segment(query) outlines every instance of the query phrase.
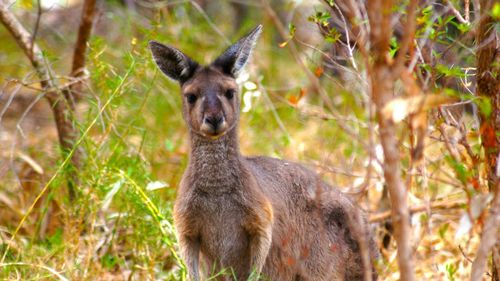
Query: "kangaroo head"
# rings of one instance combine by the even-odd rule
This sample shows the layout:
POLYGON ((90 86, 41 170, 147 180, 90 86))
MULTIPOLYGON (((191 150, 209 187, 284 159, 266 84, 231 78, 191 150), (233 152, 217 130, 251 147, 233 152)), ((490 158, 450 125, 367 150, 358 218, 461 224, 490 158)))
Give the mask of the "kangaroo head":
POLYGON ((215 60, 209 65, 201 66, 181 51, 173 47, 164 45, 155 41, 150 41, 149 46, 156 64, 166 76, 179 82, 181 87, 183 110, 183 116, 191 131, 206 138, 215 139, 223 135, 235 127, 239 118, 239 109, 240 101, 239 88, 236 82, 236 78, 248 60, 253 47, 263 27, 259 25, 248 34, 226 50, 215 60))

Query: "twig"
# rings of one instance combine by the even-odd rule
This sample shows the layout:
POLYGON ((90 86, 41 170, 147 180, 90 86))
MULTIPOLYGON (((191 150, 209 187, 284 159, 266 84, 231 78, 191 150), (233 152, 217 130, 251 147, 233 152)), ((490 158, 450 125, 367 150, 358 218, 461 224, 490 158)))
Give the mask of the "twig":
POLYGON ((464 8, 465 20, 466 22, 470 22, 470 0, 464 0, 464 8))
POLYGON ((461 245, 458 246, 458 247, 463 257, 470 263, 474 262, 467 256, 467 255, 464 251, 461 245))
POLYGON ((407 52, 409 51, 411 43, 413 42, 416 28, 416 20, 415 20, 418 7, 418 0, 410 0, 410 3, 408 4, 406 12, 407 16, 406 23, 404 24, 405 28, 404 32, 404 36, 401 41, 400 48, 396 56, 395 61, 395 66, 394 73, 399 74, 401 70, 405 63, 406 59, 407 52))
MULTIPOLYGON (((42 14, 41 0, 37 0, 37 16, 35 25, 32 38, 31 40, 32 42, 32 49, 36 41, 37 33, 38 35, 39 26, 42 14)), ((32 50, 31 50, 32 52, 34 51, 32 50)))
POLYGON ((350 34, 349 36, 350 31, 348 27, 347 22, 341 10, 335 2, 334 3, 333 7, 338 11, 339 15, 340 15, 344 25, 344 31, 346 35, 346 42, 350 60, 351 60, 352 65, 355 70, 359 70, 358 69, 357 65, 354 59, 353 52, 354 47, 352 45, 351 47, 350 38, 350 34))
POLYGON ((269 97, 265 88, 261 83, 262 82, 258 82, 258 86, 261 91, 263 94, 265 101, 269 107, 278 125, 283 132, 286 136, 288 140, 292 140, 292 138, 282 121, 272 102, 269 97))
MULTIPOLYGON (((430 204, 425 204, 413 206, 409 208, 410 215, 412 215, 419 212, 423 212, 429 210, 451 209, 460 208, 468 203, 465 201, 455 201, 449 202, 443 201, 445 202, 433 202, 430 204)), ((372 215, 371 215, 369 220, 371 223, 375 223, 385 221, 391 217, 391 210, 372 215)))
POLYGON ((200 6, 196 1, 191 0, 189 2, 204 18, 209 25, 215 32, 219 34, 221 38, 225 41, 226 45, 231 45, 231 42, 224 34, 213 22, 203 9, 200 6))
POLYGON ((359 72, 355 71, 352 70, 347 67, 340 64, 333 58, 328 54, 320 49, 312 45, 302 41, 295 37, 295 41, 302 45, 315 51, 319 53, 329 60, 328 61, 335 65, 337 67, 341 69, 346 72, 348 72, 353 75, 357 77, 362 84, 367 84, 367 82, 361 76, 359 72))
POLYGON ((477 22, 479 21, 480 17, 480 9, 481 5, 480 0, 473 0, 474 17, 474 21, 477 22))
POLYGON ((444 125, 442 124, 438 126, 438 129, 441 134, 443 138, 443 142, 444 142, 446 148, 455 162, 460 162, 460 158, 459 154, 455 148, 450 145, 451 143, 445 131, 444 125))
POLYGON ((484 226, 478 251, 475 259, 472 265, 471 274, 471 281, 478 281, 483 280, 484 272, 486 268, 488 257, 492 248, 498 243, 498 238, 500 235, 500 191, 500 182, 498 180, 496 190, 492 204, 490 208, 490 213, 488 217, 484 226))
MULTIPOLYGON (((469 21, 465 19, 464 18, 461 14, 454 6, 451 1, 446 1, 446 2, 448 6, 459 22, 466 24, 469 24, 469 21)), ((468 15, 467 13, 466 16, 468 15)))

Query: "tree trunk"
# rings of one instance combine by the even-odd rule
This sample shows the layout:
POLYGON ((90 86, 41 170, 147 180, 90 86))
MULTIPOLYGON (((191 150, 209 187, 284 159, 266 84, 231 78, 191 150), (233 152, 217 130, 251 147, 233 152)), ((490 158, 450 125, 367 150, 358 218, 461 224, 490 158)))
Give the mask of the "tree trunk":
POLYGON ((371 85, 371 96, 376 106, 379 128, 381 142, 384 153, 384 174, 385 182, 388 188, 391 201, 392 219, 394 226, 394 234, 398 248, 397 255, 401 281, 411 281, 415 280, 413 264, 411 241, 411 231, 406 188, 401 177, 400 155, 398 139, 396 133, 396 127, 393 121, 385 116, 381 113, 386 104, 393 98, 394 92, 394 83, 397 73, 394 73, 393 68, 388 58, 389 54, 389 44, 392 33, 392 27, 391 25, 393 2, 388 0, 370 0, 367 8, 370 24, 370 52, 373 60, 369 66, 369 74, 371 85))

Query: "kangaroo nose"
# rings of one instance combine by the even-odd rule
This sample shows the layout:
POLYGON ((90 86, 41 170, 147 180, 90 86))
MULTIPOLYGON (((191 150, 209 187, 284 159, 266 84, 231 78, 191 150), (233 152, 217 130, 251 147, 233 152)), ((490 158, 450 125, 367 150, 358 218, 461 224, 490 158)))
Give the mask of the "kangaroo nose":
POLYGON ((221 123, 222 123, 224 119, 223 116, 208 116, 210 117, 205 117, 205 119, 204 121, 212 126, 212 128, 216 131, 221 123))

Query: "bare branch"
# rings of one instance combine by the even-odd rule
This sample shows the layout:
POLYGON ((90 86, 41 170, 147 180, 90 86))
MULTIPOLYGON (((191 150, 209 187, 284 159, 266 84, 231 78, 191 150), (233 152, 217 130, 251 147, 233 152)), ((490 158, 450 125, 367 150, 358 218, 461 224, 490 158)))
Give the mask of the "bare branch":
POLYGON ((404 24, 405 28, 404 32, 404 36, 402 39, 401 46, 396 56, 395 61, 395 73, 399 73, 399 72, 404 65, 405 64, 406 56, 414 39, 416 27, 416 17, 418 6, 418 0, 410 0, 410 3, 408 4, 406 12, 407 16, 406 21, 404 24))
POLYGON ((500 181, 498 181, 495 196, 490 209, 490 213, 488 218, 485 223, 481 237, 481 240, 477 254, 472 265, 471 274, 471 281, 478 281, 483 280, 484 273, 486 268, 488 257, 492 248, 499 243, 498 238, 500 235, 500 192, 499 194, 500 186, 500 181))
MULTIPOLYGON (((446 1, 447 4, 450 9, 457 19, 459 21, 462 23, 467 24, 469 23, 468 19, 466 19, 461 15, 460 11, 458 11, 455 7, 452 2, 448 1, 446 1)), ((468 14, 465 15, 468 16, 468 14)))
MULTIPOLYGON (((35 25, 32 38, 32 46, 34 46, 39 28, 39 26, 42 14, 41 0, 37 0, 37 16, 35 25)), ((33 53, 33 50, 32 51, 33 53)))
POLYGON ((470 22, 470 0, 464 0, 464 8, 465 20, 466 22, 470 22))
MULTIPOLYGON (((460 208, 468 203, 464 201, 453 201, 449 202, 445 201, 443 202, 433 202, 429 204, 425 204, 413 206, 411 206, 409 210, 411 215, 420 212, 430 211, 443 209, 446 210, 451 209, 460 208)), ((384 212, 372 215, 369 220, 372 223, 381 222, 386 220, 391 217, 391 211, 384 212)))
POLYGON ((48 71, 44 66, 43 56, 41 51, 32 39, 31 35, 29 33, 9 10, 7 6, 2 2, 0 2, 0 20, 2 23, 11 34, 20 47, 24 52, 37 72, 41 79, 42 86, 45 88, 52 88, 52 83, 49 78, 50 77, 48 71))

